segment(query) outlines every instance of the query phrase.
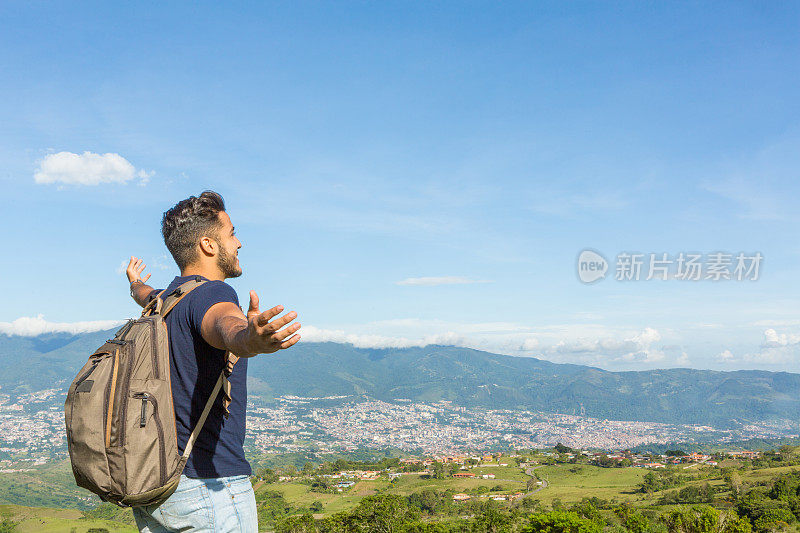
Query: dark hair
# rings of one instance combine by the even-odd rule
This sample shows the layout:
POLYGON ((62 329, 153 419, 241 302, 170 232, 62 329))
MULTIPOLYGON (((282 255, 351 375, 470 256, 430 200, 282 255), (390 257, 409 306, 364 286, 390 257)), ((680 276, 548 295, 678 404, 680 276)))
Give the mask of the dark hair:
POLYGON ((219 212, 225 211, 224 201, 221 195, 213 191, 205 191, 198 197, 192 196, 178 203, 163 214, 162 223, 162 234, 166 245, 178 266, 182 270, 197 259, 197 241, 204 235, 215 236, 221 224, 218 218, 219 212))

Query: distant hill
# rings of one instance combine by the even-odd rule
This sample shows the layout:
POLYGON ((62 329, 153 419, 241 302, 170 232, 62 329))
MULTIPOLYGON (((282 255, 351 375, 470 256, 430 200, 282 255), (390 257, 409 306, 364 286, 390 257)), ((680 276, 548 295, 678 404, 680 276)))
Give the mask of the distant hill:
MULTIPOLYGON (((654 370, 634 372, 612 372, 580 365, 557 364, 535 358, 513 357, 465 348, 435 345, 400 349, 360 349, 348 344, 302 342, 290 350, 250 359, 250 393, 270 397, 286 395, 306 396, 361 395, 383 400, 406 399, 425 402, 448 400, 465 407, 511 408, 563 413, 579 412, 582 404, 586 415, 599 418, 713 425, 719 427, 779 419, 800 420, 800 375, 786 372, 742 371, 726 372, 684 369, 654 370)), ((114 332, 110 330, 82 335, 47 335, 30 338, 0 335, 0 386, 3 392, 20 392, 67 385, 91 352, 114 332)))

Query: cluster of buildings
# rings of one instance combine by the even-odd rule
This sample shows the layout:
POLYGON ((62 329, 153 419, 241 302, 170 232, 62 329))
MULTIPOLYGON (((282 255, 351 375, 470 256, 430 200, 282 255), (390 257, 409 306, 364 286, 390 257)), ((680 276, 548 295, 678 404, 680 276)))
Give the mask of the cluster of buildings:
POLYGON ((248 430, 253 435, 255 447, 264 452, 298 451, 307 448, 310 441, 322 452, 348 451, 367 448, 379 449, 392 448, 429 454, 455 453, 460 450, 545 448, 560 442, 573 448, 622 449, 644 444, 713 439, 718 442, 756 438, 771 438, 797 434, 798 427, 751 426, 737 430, 717 429, 706 426, 665 424, 652 422, 616 421, 573 415, 553 414, 520 410, 494 410, 479 408, 463 408, 446 401, 423 403, 399 400, 391 403, 367 398, 337 397, 338 403, 332 406, 330 399, 315 399, 284 397, 271 404, 253 405, 248 411, 248 430), (319 407, 318 400, 327 400, 325 407, 319 407))
MULTIPOLYGON (((642 444, 712 439, 719 442, 752 438, 771 438, 798 435, 797 425, 752 425, 733 430, 721 430, 703 426, 685 426, 645 422, 605 420, 573 415, 553 414, 520 410, 498 410, 460 407, 446 401, 424 403, 401 400, 388 402, 362 397, 303 398, 288 396, 272 401, 252 395, 248 409, 246 445, 253 451, 277 453, 316 449, 319 453, 394 448, 414 453, 451 455, 463 450, 515 449, 545 448, 560 442, 573 448, 622 449, 642 444)), ((14 397, 0 393, 0 462, 45 462, 66 457, 66 442, 63 415, 65 392, 57 387, 14 397)))

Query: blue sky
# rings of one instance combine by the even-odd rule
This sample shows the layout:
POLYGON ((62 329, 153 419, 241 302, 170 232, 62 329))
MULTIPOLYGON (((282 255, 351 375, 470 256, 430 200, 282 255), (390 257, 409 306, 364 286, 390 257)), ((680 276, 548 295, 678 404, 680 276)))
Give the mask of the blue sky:
POLYGON ((254 288, 265 305, 281 304, 299 312, 304 339, 349 341, 367 347, 449 342, 505 353, 624 369, 682 366, 725 369, 748 368, 800 371, 797 211, 800 162, 800 6, 787 3, 515 3, 511 2, 189 3, 119 5, 21 2, 0 4, 0 178, 5 196, 6 252, 0 264, 0 332, 90 328, 137 313, 119 264, 132 254, 145 258, 156 286, 168 283, 177 272, 159 236, 161 214, 179 200, 210 188, 222 193, 242 243, 243 277, 230 281, 243 299, 254 288), (576 257, 587 247, 613 261, 618 253, 759 252, 764 256, 758 281, 613 280, 583 285, 576 275, 576 257))

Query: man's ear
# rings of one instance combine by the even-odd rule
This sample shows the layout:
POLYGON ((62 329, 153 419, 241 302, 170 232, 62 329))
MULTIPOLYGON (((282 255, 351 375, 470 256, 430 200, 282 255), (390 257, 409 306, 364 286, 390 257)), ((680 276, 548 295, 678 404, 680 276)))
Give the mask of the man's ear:
POLYGON ((204 236, 200 238, 199 244, 200 248, 203 253, 210 256, 216 255, 217 251, 217 244, 215 240, 210 237, 204 236))

